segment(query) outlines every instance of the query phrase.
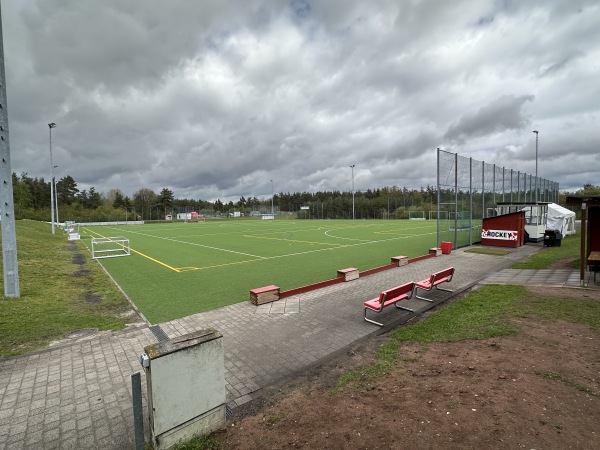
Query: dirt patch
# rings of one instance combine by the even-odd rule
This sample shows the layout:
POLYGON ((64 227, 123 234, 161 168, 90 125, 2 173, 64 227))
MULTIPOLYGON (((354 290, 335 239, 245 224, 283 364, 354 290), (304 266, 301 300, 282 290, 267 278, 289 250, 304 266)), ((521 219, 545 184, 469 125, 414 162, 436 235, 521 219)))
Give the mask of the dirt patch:
POLYGON ((77 270, 73 273, 73 277, 78 278, 86 277, 90 276, 91 272, 86 266, 87 262, 86 258, 84 254, 80 253, 76 245, 73 241, 69 241, 69 250, 73 252, 72 263, 77 266, 77 270))
POLYGON ((78 278, 86 277, 90 276, 91 272, 89 269, 83 268, 81 269, 79 269, 73 273, 73 277, 78 278))
POLYGON ((91 304, 97 304, 101 302, 102 298, 98 295, 92 292, 87 291, 84 295, 84 299, 86 303, 91 304))
POLYGON ((549 266, 549 268, 554 269, 561 269, 576 270, 579 268, 573 264, 579 259, 577 258, 574 258, 570 259, 566 259, 557 261, 549 266))
POLYGON ((84 329, 75 330, 68 333, 63 336, 63 338, 76 340, 88 337, 97 333, 98 333, 98 329, 96 328, 82 328, 84 329))
POLYGON ((80 253, 75 253, 73 256, 72 260, 73 264, 77 265, 82 266, 86 264, 86 259, 84 255, 80 253))
MULTIPOLYGON (((600 336, 587 326, 562 322, 541 322, 531 319, 516 319, 521 331, 520 335, 487 340, 432 344, 427 346, 412 343, 400 346, 400 360, 393 372, 369 386, 349 389, 336 393, 332 390, 340 374, 372 359, 380 340, 374 340, 307 373, 266 390, 262 398, 236 409, 225 431, 217 434, 226 449, 282 449, 293 448, 318 449, 483 448, 495 449, 516 448, 534 449, 593 448, 600 437, 597 424, 600 420, 600 336)), ((543 288, 544 295, 600 299, 600 292, 575 289, 543 288)))

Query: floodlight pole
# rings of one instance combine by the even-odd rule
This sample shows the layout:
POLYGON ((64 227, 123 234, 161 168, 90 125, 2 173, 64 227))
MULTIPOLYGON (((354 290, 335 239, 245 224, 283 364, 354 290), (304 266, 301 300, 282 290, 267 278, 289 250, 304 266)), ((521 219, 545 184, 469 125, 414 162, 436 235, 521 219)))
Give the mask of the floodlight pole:
POLYGON ((51 221, 51 230, 52 234, 55 234, 55 225, 54 218, 55 220, 54 205, 54 168, 52 156, 52 129, 56 127, 56 123, 49 123, 49 141, 50 157, 51 179, 51 221))
POLYGON ((536 205, 538 202, 538 137, 539 133, 536 129, 532 132, 536 134, 536 142, 535 167, 536 188, 535 194, 536 196, 536 205))
MULTIPOLYGON (((56 183, 55 177, 53 177, 54 189, 55 210, 56 214, 56 221, 57 227, 59 223, 60 223, 59 218, 58 197, 57 186, 57 181, 56 183)), ((56 166, 55 164, 54 168, 58 168, 57 164, 56 166)))
POLYGON ((350 166, 352 173, 352 219, 355 219, 355 199, 354 180, 354 170, 355 164, 351 165, 350 166))
POLYGON ((274 218, 274 195, 273 180, 269 180, 271 181, 272 191, 272 198, 271 202, 272 206, 272 214, 274 218))
POLYGON ((16 237, 12 175, 10 160, 9 133, 8 110, 7 104, 6 85, 3 44, 2 20, 1 5, 0 7, 0 200, 0 205, 2 246, 2 265, 5 297, 20 298, 20 292, 16 237))

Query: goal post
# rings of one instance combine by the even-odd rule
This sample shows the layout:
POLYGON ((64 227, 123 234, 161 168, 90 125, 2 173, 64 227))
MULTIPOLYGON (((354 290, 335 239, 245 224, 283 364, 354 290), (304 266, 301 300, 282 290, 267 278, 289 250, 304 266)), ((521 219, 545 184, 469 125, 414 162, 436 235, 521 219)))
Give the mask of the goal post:
POLYGON ((435 210, 433 211, 429 211, 429 220, 448 220, 448 211, 439 210, 441 211, 439 211, 435 210))
POLYGON ((93 259, 97 259, 115 257, 126 256, 130 256, 130 246, 129 239, 122 237, 109 237, 105 238, 92 238, 91 247, 92 255, 93 259))
POLYGON ((425 220, 425 211, 423 210, 419 211, 409 211, 409 220, 425 220))
POLYGON ((79 223, 77 223, 73 221, 65 221, 63 225, 63 233, 67 234, 68 238, 68 240, 78 240, 80 239, 79 228, 79 223))

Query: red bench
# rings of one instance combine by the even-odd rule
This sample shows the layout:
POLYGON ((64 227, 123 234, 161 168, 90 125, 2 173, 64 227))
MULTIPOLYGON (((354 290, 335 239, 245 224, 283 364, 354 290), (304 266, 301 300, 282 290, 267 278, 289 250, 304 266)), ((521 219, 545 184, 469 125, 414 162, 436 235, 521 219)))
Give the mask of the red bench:
POLYGON ((440 284, 448 282, 452 280, 455 269, 452 267, 436 272, 432 274, 428 278, 415 283, 415 297, 419 299, 427 301, 432 302, 433 300, 422 297, 417 294, 418 289, 429 291, 435 288, 441 290, 448 292, 452 292, 452 290, 439 287, 440 284))
POLYGON ((415 282, 409 282, 402 285, 381 292, 379 297, 364 302, 364 317, 365 321, 375 324, 379 326, 383 326, 383 324, 367 318, 367 310, 371 310, 379 313, 387 306, 394 305, 398 308, 413 312, 413 310, 402 306, 397 305, 400 301, 411 298, 413 293, 415 282))

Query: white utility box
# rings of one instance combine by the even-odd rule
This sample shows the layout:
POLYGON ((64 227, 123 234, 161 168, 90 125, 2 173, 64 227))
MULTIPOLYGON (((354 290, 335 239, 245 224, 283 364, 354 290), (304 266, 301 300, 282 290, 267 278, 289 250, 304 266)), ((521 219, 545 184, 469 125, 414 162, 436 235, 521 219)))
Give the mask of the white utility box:
POLYGON ((140 359, 146 367, 146 374, 150 425, 153 439, 156 450, 167 449, 184 440, 221 429, 226 425, 226 397, 223 340, 221 334, 213 329, 206 329, 145 347, 145 354, 140 359))

